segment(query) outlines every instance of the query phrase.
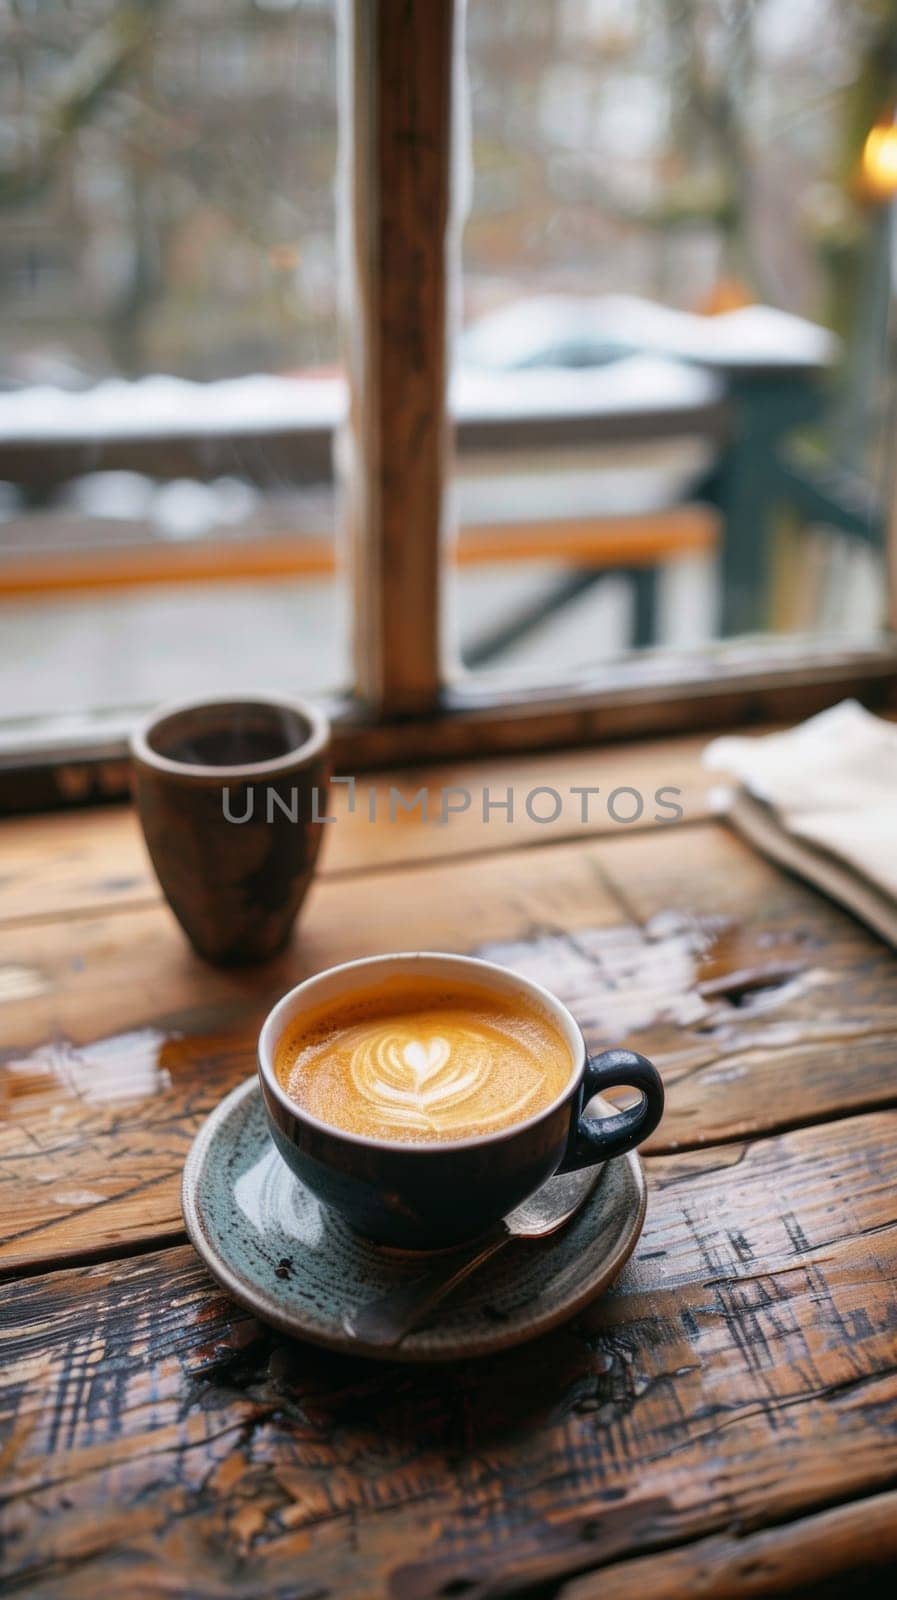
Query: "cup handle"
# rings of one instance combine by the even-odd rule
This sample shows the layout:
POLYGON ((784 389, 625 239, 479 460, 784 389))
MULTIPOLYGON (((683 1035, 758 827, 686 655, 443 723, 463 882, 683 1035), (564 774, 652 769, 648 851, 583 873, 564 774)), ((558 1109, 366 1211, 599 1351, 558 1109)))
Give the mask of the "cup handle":
POLYGON ((591 1058, 587 1062, 583 1079, 582 1096, 564 1159, 559 1170, 567 1173, 627 1152, 642 1142, 659 1124, 664 1110, 664 1088, 659 1074, 653 1064, 640 1054, 624 1049, 611 1049, 591 1058), (611 1116, 596 1118, 583 1115, 582 1109, 596 1093, 613 1086, 633 1087, 641 1092, 641 1102, 611 1116))

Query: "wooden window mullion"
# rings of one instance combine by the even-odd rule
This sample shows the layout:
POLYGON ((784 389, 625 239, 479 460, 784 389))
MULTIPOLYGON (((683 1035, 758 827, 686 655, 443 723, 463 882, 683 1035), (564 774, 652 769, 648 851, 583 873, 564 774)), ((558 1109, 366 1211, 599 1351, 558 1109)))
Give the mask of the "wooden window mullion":
POLYGON ((350 402, 344 466, 352 575, 356 688, 363 701, 381 717, 433 710, 440 694, 439 584, 443 490, 449 435, 447 416, 447 249, 450 197, 454 0, 346 0, 344 7, 344 158, 347 277, 346 339, 350 402))

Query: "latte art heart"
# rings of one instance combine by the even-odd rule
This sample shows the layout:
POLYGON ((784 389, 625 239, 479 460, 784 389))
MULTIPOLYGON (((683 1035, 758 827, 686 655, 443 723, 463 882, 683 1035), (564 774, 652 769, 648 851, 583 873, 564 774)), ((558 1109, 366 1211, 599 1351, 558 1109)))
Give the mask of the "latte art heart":
POLYGON ((276 1050, 276 1071, 289 1096, 321 1121, 361 1135, 409 1142, 454 1139, 491 1132, 529 1117, 550 1104, 569 1079, 571 1062, 568 1048, 550 1019, 511 996, 495 995, 466 984, 441 984, 436 993, 425 979, 399 979, 299 1020, 276 1050))
MULTIPOLYGON (((381 1120, 389 1128, 411 1128, 434 1134, 447 1127, 457 1127, 483 1094, 497 1058, 482 1033, 472 1028, 453 1028, 452 1042, 439 1035, 424 1039, 405 1036, 390 1025, 374 1033, 363 1027, 350 1056, 350 1074, 357 1092, 377 1109, 381 1120)), ((485 1125, 523 1115, 527 1102, 536 1094, 542 1074, 533 1066, 522 1085, 518 1080, 512 1100, 490 1115, 480 1106, 478 1120, 485 1125)))
POLYGON ((430 1040, 427 1046, 415 1039, 401 1047, 402 1060, 414 1075, 418 1083, 422 1083, 439 1072, 449 1059, 450 1047, 447 1041, 439 1036, 430 1040))

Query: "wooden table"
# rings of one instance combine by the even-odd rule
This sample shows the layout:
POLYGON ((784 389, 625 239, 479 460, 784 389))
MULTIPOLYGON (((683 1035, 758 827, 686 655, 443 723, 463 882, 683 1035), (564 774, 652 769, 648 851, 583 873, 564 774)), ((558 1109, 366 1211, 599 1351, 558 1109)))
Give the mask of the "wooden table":
MULTIPOLYGON (((897 977, 890 952, 844 914, 768 865, 707 816, 695 740, 433 771, 430 785, 572 785, 681 786, 686 819, 671 825, 610 823, 601 796, 584 826, 573 797, 558 824, 477 820, 477 802, 447 826, 342 816, 329 832, 321 875, 290 954, 261 973, 218 974, 190 955, 149 874, 132 815, 125 809, 6 822, 1 829, 0 1015, 3 1022, 0 1290, 4 1593, 60 1597, 370 1597, 429 1600, 523 1594, 572 1600, 761 1595, 807 1585, 810 1593, 858 1593, 897 1561, 897 977), (532 1346, 446 1370, 379 1367, 283 1340, 229 1301, 184 1241, 178 1178, 194 1130, 220 1096, 252 1070, 256 1027, 273 998, 303 975, 350 955, 419 945, 485 953, 534 973, 571 1000, 593 1044, 625 1040, 653 1056, 669 1085, 668 1115, 646 1151, 650 1203, 644 1235, 616 1287, 573 1323, 532 1346)), ((420 771, 377 782, 417 789, 420 771)))

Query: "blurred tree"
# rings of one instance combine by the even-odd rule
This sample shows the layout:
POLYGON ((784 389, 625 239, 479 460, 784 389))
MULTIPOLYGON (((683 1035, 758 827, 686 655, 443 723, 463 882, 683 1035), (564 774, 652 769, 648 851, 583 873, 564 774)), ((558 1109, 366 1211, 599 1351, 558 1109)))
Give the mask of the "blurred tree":
POLYGON ((70 60, 57 71, 37 110, 33 138, 26 144, 17 144, 14 163, 0 172, 0 206, 20 205, 38 198, 54 181, 60 161, 76 134, 93 119, 109 93, 128 80, 138 61, 151 48, 158 19, 169 0, 122 0, 109 17, 95 26, 70 60))
POLYGON ((751 223, 750 192, 752 168, 746 130, 747 104, 754 61, 753 36, 756 0, 717 0, 709 8, 705 0, 663 0, 670 46, 672 103, 670 132, 676 176, 666 185, 661 202, 648 219, 654 228, 669 230, 703 221, 713 223, 721 238, 718 309, 753 298, 770 298, 762 262, 756 250, 751 223))
POLYGON ((819 230, 818 245, 827 280, 826 322, 844 337, 849 336, 861 311, 860 301, 867 291, 869 273, 877 270, 869 258, 870 251, 880 251, 882 226, 873 213, 881 201, 870 201, 861 181, 861 158, 870 130, 884 116, 893 115, 897 104, 897 0, 853 0, 854 25, 859 46, 857 69, 844 94, 841 107, 841 136, 838 160, 833 178, 843 198, 843 206, 834 212, 833 225, 819 230))
MULTIPOLYGON (((205 377, 333 357, 334 301, 332 184, 336 122, 332 5, 303 0, 274 8, 245 0, 83 0, 44 12, 26 5, 0 25, 22 89, 10 108, 9 79, 4 86, 13 139, 0 153, 0 208, 15 222, 15 243, 7 242, 0 275, 34 277, 33 259, 64 257, 71 281, 68 317, 55 301, 42 324, 45 339, 58 336, 97 365, 134 375, 159 367, 205 377)), ((41 325, 23 296, 20 324, 41 325)), ((14 348, 28 335, 6 323, 14 348)))

